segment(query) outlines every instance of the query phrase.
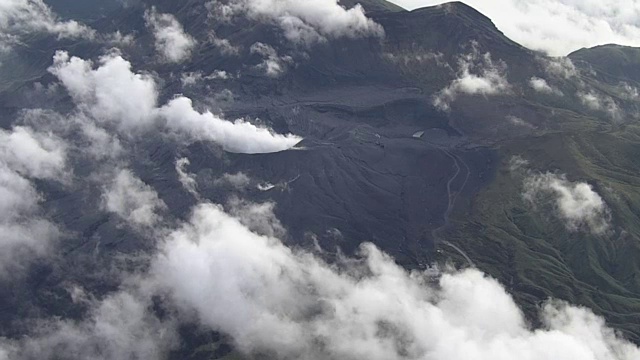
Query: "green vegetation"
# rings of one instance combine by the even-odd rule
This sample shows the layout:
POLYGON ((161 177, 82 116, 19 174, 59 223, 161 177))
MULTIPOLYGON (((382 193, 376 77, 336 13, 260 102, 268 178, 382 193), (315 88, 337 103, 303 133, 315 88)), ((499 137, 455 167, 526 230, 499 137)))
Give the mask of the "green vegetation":
POLYGON ((587 64, 591 66, 598 72, 618 80, 623 80, 627 82, 640 80, 640 73, 637 66, 640 65, 640 48, 610 44, 587 49, 581 49, 570 54, 569 56, 578 66, 587 64))
MULTIPOLYGON (((507 141, 498 146, 504 160, 494 182, 473 200, 470 209, 454 213, 453 220, 458 222, 458 230, 450 235, 454 242, 474 256, 474 260, 479 267, 502 281, 523 306, 528 316, 533 319, 542 301, 552 297, 591 308, 597 313, 606 316, 609 323, 633 341, 640 342, 640 220, 640 127, 633 124, 613 131, 594 131, 589 118, 584 118, 584 131, 558 132, 516 141, 507 141), (595 235, 585 231, 573 232, 567 230, 562 220, 555 216, 551 199, 535 208, 528 206, 522 198, 524 171, 511 171, 508 160, 517 155, 527 160, 532 171, 555 171, 566 174, 573 181, 588 181, 606 202, 612 213, 612 231, 602 235, 595 235)), ((460 256, 443 246, 447 256, 460 256)))

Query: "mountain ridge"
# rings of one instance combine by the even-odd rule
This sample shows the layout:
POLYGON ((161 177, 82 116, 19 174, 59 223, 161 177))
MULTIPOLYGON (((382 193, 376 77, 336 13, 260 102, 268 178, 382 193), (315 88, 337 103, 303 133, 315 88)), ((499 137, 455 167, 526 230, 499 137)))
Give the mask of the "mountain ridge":
MULTIPOLYGON (((118 30, 136 39, 116 54, 88 41, 57 41, 53 37, 37 39, 39 52, 20 50, 15 53, 29 59, 21 84, 1 93, 3 127, 8 129, 23 111, 40 106, 65 118, 91 112, 76 108, 75 100, 48 71, 54 50, 65 50, 97 68, 104 53, 122 57, 131 67, 132 77, 152 79, 157 87, 157 108, 185 95, 197 110, 230 120, 247 119, 278 134, 292 133, 304 138, 294 149, 268 154, 233 154, 214 141, 201 140, 185 145, 175 141, 174 135, 155 130, 138 140, 133 133, 120 139, 132 172, 151 187, 165 204, 168 223, 182 224, 201 198, 231 210, 239 197, 249 202, 274 205, 273 212, 287 233, 277 235, 292 248, 317 249, 329 259, 355 254, 363 242, 373 242, 407 270, 424 270, 431 264, 453 263, 459 267, 475 266, 499 280, 523 308, 528 320, 536 326, 541 303, 551 297, 590 307, 631 340, 640 344, 640 280, 633 275, 640 267, 639 177, 637 99, 623 92, 619 79, 635 79, 636 49, 607 46, 579 50, 565 59, 552 59, 509 40, 486 16, 460 2, 413 10, 383 11, 389 3, 370 0, 363 5, 371 19, 384 27, 386 36, 331 37, 309 44, 299 44, 286 37, 278 21, 241 16, 227 24, 211 20, 202 0, 182 1, 147 1, 98 19, 93 26, 106 33, 118 30), (151 4, 175 17, 197 44, 190 58, 174 65, 158 57, 152 31, 144 24, 144 13, 151 4), (554 193, 543 187, 545 180, 567 192, 589 189, 608 205, 610 227, 606 233, 591 232, 589 223, 570 228, 554 193), (175 161, 186 157, 199 195, 195 197, 186 189, 175 161), (273 76, 264 71, 266 60, 279 61, 281 72, 273 76), (226 53, 213 39, 226 39, 238 52, 226 53), (257 52, 255 44, 268 45, 272 50, 257 52), (525 196, 530 188, 540 191, 529 198, 525 196), (610 59, 602 54, 619 54, 610 59)), ((103 185, 97 180, 110 174, 78 153, 73 159, 80 191, 41 181, 36 184, 46 200, 42 206, 69 234, 55 260, 44 260, 28 274, 28 287, 15 282, 0 288, 0 317, 8 326, 0 336, 22 337, 23 318, 36 319, 40 313, 75 319, 84 316, 87 310, 69 299, 67 278, 103 297, 119 288, 118 277, 102 270, 118 266, 123 257, 138 266, 128 255, 148 251, 151 246, 142 232, 129 229, 115 214, 101 210, 103 185)), ((208 356, 207 346, 225 342, 220 336, 189 329, 183 356, 208 356)))

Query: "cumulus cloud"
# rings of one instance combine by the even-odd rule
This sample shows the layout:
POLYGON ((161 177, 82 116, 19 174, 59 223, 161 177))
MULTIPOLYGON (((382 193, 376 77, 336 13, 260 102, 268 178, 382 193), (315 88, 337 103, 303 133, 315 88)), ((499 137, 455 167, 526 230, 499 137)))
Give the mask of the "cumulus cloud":
POLYGON ((240 119, 233 122, 220 118, 209 111, 199 112, 193 108, 191 99, 180 95, 159 108, 157 104, 158 93, 156 83, 151 76, 133 72, 130 63, 117 53, 111 53, 101 58, 97 67, 90 61, 70 56, 65 52, 57 52, 49 71, 57 77, 68 91, 81 112, 106 126, 113 126, 126 136, 134 136, 136 132, 145 131, 162 126, 173 134, 187 142, 202 141, 212 141, 218 143, 227 151, 242 153, 265 153, 286 150, 298 143, 302 139, 291 134, 284 135, 276 134, 269 128, 255 125, 240 119))
POLYGON ((445 88, 436 94, 433 100, 433 104, 438 108, 446 111, 450 109, 450 105, 460 94, 479 95, 485 95, 485 96, 509 93, 511 87, 506 78, 506 64, 500 61, 496 63, 492 59, 490 53, 480 54, 474 43, 472 52, 459 58, 458 64, 459 70, 456 78, 445 88))
POLYGON ((105 210, 116 214, 133 226, 144 227, 150 227, 156 225, 161 218, 158 213, 166 208, 166 204, 160 199, 154 189, 135 176, 132 172, 126 169, 121 169, 115 176, 112 182, 103 189, 102 202, 102 206, 105 210))
POLYGON ((6 277, 22 267, 32 256, 44 256, 50 248, 52 242, 59 234, 57 227, 42 215, 39 204, 43 199, 30 179, 50 180, 63 182, 68 181, 66 158, 66 146, 62 140, 49 133, 39 133, 28 127, 17 126, 12 131, 0 130, 0 277, 6 277))
POLYGON ((359 4, 349 9, 344 8, 335 0, 300 1, 295 0, 233 0, 226 4, 210 4, 209 8, 215 16, 229 21, 238 14, 246 14, 252 18, 273 23, 279 26, 283 31, 286 38, 295 43, 308 45, 313 43, 325 41, 329 38, 335 38, 346 37, 353 38, 371 36, 382 36, 384 32, 383 28, 365 15, 364 9, 359 4))
POLYGON ((195 39, 185 32, 183 27, 173 15, 169 14, 158 13, 154 6, 152 9, 145 12, 145 20, 146 24, 151 30, 155 39, 155 46, 157 51, 165 61, 173 63, 178 63, 183 61, 190 57, 191 53, 196 45, 195 39))
POLYGON ((200 323, 229 335, 240 350, 248 354, 268 354, 272 357, 316 359, 326 358, 411 359, 465 359, 471 354, 477 359, 607 359, 630 360, 640 355, 638 348, 621 339, 598 318, 587 310, 551 301, 542 310, 543 328, 531 331, 518 306, 499 283, 474 269, 446 273, 434 279, 431 272, 407 272, 371 244, 361 247, 362 260, 344 259, 337 265, 329 265, 311 254, 290 249, 274 238, 253 233, 239 221, 213 205, 204 204, 197 207, 190 222, 170 235, 153 262, 150 276, 154 285, 167 292, 183 313, 196 313, 200 323))
POLYGON ((610 228, 609 220, 610 216, 608 207, 599 194, 593 190, 592 186, 584 182, 570 182, 565 176, 551 173, 532 173, 525 180, 524 185, 525 191, 523 195, 528 202, 535 205, 544 200, 544 195, 551 196, 558 215, 563 219, 568 230, 572 231, 587 230, 600 235, 610 228))
POLYGON ((251 46, 250 51, 253 54, 257 54, 263 57, 263 61, 255 67, 265 72, 264 73, 268 76, 274 78, 281 76, 285 72, 287 68, 294 60, 289 56, 279 56, 276 50, 271 46, 260 42, 256 42, 251 46))
POLYGON ((59 79, 67 90, 80 110, 102 123, 114 123, 120 130, 129 131, 149 126, 154 121, 153 112, 156 107, 158 93, 154 79, 149 75, 133 73, 129 62, 117 53, 111 53, 100 58, 98 65, 95 69, 93 62, 76 57, 70 57, 68 53, 63 51, 58 51, 55 55, 49 71, 59 79))
POLYGON ((561 95, 563 94, 559 90, 554 88, 548 84, 546 80, 541 78, 536 77, 532 77, 529 81, 529 85, 536 91, 540 93, 546 94, 550 94, 561 95))
POLYGON ((325 359, 340 358, 449 360, 468 358, 471 353, 477 360, 510 359, 556 359, 631 360, 640 357, 640 349, 620 337, 599 318, 588 310, 556 301, 547 302, 541 309, 541 328, 532 329, 513 299, 498 282, 475 269, 456 271, 407 271, 371 244, 363 244, 358 259, 341 257, 332 265, 311 253, 290 248, 263 229, 273 225, 272 207, 238 201, 251 209, 248 216, 243 209, 233 215, 214 204, 201 204, 195 207, 190 219, 160 240, 158 249, 145 273, 131 276, 124 287, 100 301, 85 296, 83 301, 90 304, 89 315, 82 321, 54 320, 37 327, 38 331, 21 339, 2 343, 3 352, 14 359, 53 358, 62 354, 71 359, 164 358, 178 343, 176 328, 177 319, 193 319, 203 328, 223 333, 242 354, 280 358, 325 359), (166 310, 161 317, 152 308, 152 299, 161 297, 166 310), (246 219, 260 220, 259 227, 246 219))
POLYGON ((73 39, 82 38, 93 39, 96 35, 95 30, 73 20, 65 21, 60 20, 59 18, 43 0, 4 0, 0 2, 0 48, 4 48, 8 49, 13 44, 21 41, 24 37, 34 33, 43 33, 56 35, 59 38, 68 38, 73 39))
POLYGON ((64 180, 68 175, 66 165, 66 145, 64 141, 51 133, 43 133, 37 132, 28 127, 20 126, 15 126, 11 132, 0 130, 0 158, 10 168, 25 176, 39 179, 64 180))
POLYGON ((598 93, 594 91, 578 91, 576 95, 583 105, 585 105, 588 109, 592 110, 605 112, 608 116, 614 120, 621 120, 623 116, 623 111, 614 100, 610 97, 606 95, 598 93))
MULTIPOLYGON (((614 0, 592 1, 564 0, 466 0, 465 2, 491 18, 498 28, 515 41, 532 49, 544 51, 554 56, 565 55, 580 48, 612 43, 633 46, 640 46, 640 3, 634 0, 614 0)), ((391 1, 409 9, 425 6, 441 4, 447 2, 442 0, 394 0, 391 1)))

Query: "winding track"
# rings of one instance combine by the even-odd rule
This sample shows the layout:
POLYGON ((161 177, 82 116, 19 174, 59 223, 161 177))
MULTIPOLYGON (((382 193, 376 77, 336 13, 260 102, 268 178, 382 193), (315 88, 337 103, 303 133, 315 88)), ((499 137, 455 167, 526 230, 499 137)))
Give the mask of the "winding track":
POLYGON ((448 206, 444 216, 444 224, 436 229, 432 230, 432 235, 434 242, 438 243, 439 242, 452 248, 463 256, 471 267, 475 267, 474 263, 471 259, 462 249, 448 241, 441 239, 439 233, 450 225, 450 215, 454 208, 458 196, 464 189, 470 177, 470 167, 458 156, 445 149, 440 148, 447 156, 453 160, 456 171, 454 175, 447 181, 448 206), (451 188, 453 182, 457 180, 462 171, 461 163, 466 170, 466 173, 464 181, 458 190, 454 193, 451 188))

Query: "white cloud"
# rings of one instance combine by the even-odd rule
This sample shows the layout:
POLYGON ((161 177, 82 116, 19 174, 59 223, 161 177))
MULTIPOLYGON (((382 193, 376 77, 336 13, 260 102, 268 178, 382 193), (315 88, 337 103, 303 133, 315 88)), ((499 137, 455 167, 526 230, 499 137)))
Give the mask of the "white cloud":
POLYGON ((383 56, 387 59, 395 63, 407 66, 422 66, 426 63, 434 63, 438 66, 453 71, 451 67, 444 58, 444 54, 438 52, 436 53, 431 51, 416 49, 409 50, 405 50, 399 53, 384 53, 383 56))
POLYGON ((102 205, 105 210, 116 214, 133 226, 140 227, 151 227, 158 223, 161 218, 158 213, 166 208, 166 204, 160 199, 154 189, 135 176, 129 170, 123 169, 118 171, 113 180, 108 186, 103 189, 102 201, 102 205))
POLYGON ((59 38, 66 38, 75 39, 80 38, 93 39, 96 35, 94 30, 84 25, 72 20, 68 21, 62 21, 58 17, 43 0, 2 0, 0 3, 0 48, 9 48, 15 43, 19 42, 24 38, 33 33, 46 33, 55 35, 59 38))
POLYGON ((67 52, 59 51, 54 56, 53 64, 49 69, 62 83, 80 109, 102 123, 113 123, 121 130, 126 132, 150 126, 154 120, 153 113, 155 109, 158 95, 155 82, 150 75, 132 73, 130 63, 117 53, 112 53, 100 58, 98 66, 94 70, 94 64, 90 61, 75 57, 70 57, 67 52))
POLYGON ((205 77, 205 79, 217 79, 226 80, 232 78, 233 76, 228 73, 229 72, 218 70, 214 70, 212 73, 205 77))
MULTIPOLYGON (((490 1, 481 0, 465 0, 466 3, 475 8, 493 20, 497 27, 513 40, 532 49, 545 51, 553 56, 564 55, 581 48, 611 43, 634 46, 640 46, 640 3, 635 0, 497 0, 490 1)), ((440 4, 447 2, 442 0, 392 0, 397 4, 409 9, 440 4)))
POLYGON ((26 176, 41 179, 47 179, 63 181, 68 177, 68 170, 66 167, 66 145, 61 139, 50 133, 39 133, 28 127, 20 126, 15 126, 11 132, 0 130, 0 161, 5 162, 8 167, 26 176))
POLYGON ((201 113, 194 110, 191 99, 181 96, 172 100, 166 105, 159 109, 158 114, 167 121, 167 127, 179 136, 185 136, 191 140, 212 141, 221 145, 225 151, 240 153, 266 153, 282 151, 294 146, 302 139, 291 134, 285 135, 276 134, 268 128, 257 126, 240 119, 233 122, 224 120, 208 111, 201 113))
POLYGON ((329 38, 349 37, 353 38, 369 36, 382 36, 384 32, 383 27, 366 17, 364 10, 359 4, 352 8, 346 9, 335 0, 300 1, 296 0, 233 0, 226 4, 208 6, 213 14, 228 22, 239 13, 244 13, 255 19, 271 22, 279 26, 284 32, 285 37, 295 43, 308 45, 317 42, 325 41, 329 38))
POLYGON ((238 1, 233 1, 228 3, 224 3, 216 0, 212 0, 205 3, 205 7, 208 11, 208 17, 222 23, 228 23, 232 22, 237 15, 243 11, 242 7, 242 3, 238 1))
POLYGON ((192 72, 182 73, 180 80, 181 80, 182 87, 187 87, 196 85, 198 83, 203 80, 203 76, 202 72, 198 71, 199 72, 192 72))
POLYGON ((220 178, 214 180, 214 185, 219 186, 230 186, 237 190, 244 190, 248 188, 251 184, 251 178, 247 175, 241 172, 237 172, 239 173, 231 174, 227 173, 223 174, 220 178))
POLYGON ((36 359, 71 359, 75 360, 86 359, 109 360, 132 359, 161 359, 165 357, 167 349, 175 346, 178 340, 174 325, 160 320, 149 312, 150 304, 149 299, 142 300, 137 296, 123 290, 98 301, 90 301, 91 309, 86 319, 82 321, 58 320, 43 321, 37 325, 37 332, 30 336, 5 344, 4 350, 8 358, 17 360, 36 359))
POLYGON ((576 231, 585 229, 597 234, 602 234, 610 228, 609 221, 610 217, 608 207, 600 195, 593 190, 592 186, 584 182, 571 182, 567 180, 565 176, 548 173, 542 173, 540 174, 531 174, 526 178, 524 183, 525 191, 523 195, 526 200, 534 205, 538 204, 541 200, 541 196, 548 195, 552 196, 557 213, 565 222, 566 227, 572 231, 576 231))
POLYGON ((579 99, 588 109, 592 110, 601 111, 605 112, 608 116, 617 121, 621 120, 623 116, 623 112, 615 101, 609 96, 592 91, 587 92, 583 91, 579 91, 575 94, 579 99))
POLYGON ((637 101, 640 96, 640 92, 639 89, 625 82, 620 82, 618 86, 617 85, 617 90, 625 100, 637 101))
POLYGON ((87 143, 84 147, 86 152, 92 156, 97 160, 103 160, 116 158, 123 154, 123 148, 118 137, 91 121, 91 120, 81 116, 76 116, 74 119, 80 127, 82 136, 87 143))
POLYGON ((240 51, 240 47, 234 45, 227 39, 222 38, 218 37, 214 31, 210 30, 208 35, 208 39, 209 43, 213 44, 217 48, 218 48, 223 55, 238 55, 240 51))
POLYGON ((406 272, 372 245, 362 246, 362 261, 344 259, 334 266, 328 265, 311 254, 290 249, 272 237, 256 235, 215 205, 204 204, 197 207, 190 222, 169 236, 152 265, 151 275, 152 283, 173 299, 181 313, 197 315, 200 324, 227 333, 241 351, 251 354, 262 353, 277 358, 304 358, 431 359, 435 360, 466 359, 472 354, 474 359, 556 359, 631 360, 640 356, 638 348, 620 338, 597 317, 587 310, 553 302, 547 304, 542 311, 543 329, 531 330, 518 307, 500 284, 476 270, 446 273, 436 279, 428 272, 406 272))
POLYGON ((511 87, 506 78, 506 65, 502 62, 494 63, 491 57, 490 53, 480 54, 474 43, 472 52, 459 58, 458 64, 459 68, 458 73, 458 77, 454 80, 445 88, 436 94, 433 101, 434 106, 445 111, 450 109, 450 104, 457 98, 459 94, 480 95, 492 95, 505 94, 510 92, 511 87))
POLYGON ((152 30, 155 40, 155 45, 156 49, 163 59, 168 62, 177 63, 181 62, 189 58, 196 44, 195 39, 185 32, 183 27, 173 15, 169 14, 158 13, 154 7, 150 10, 145 12, 145 21, 147 26, 152 30))
POLYGON ((131 34, 124 35, 118 30, 112 33, 104 35, 102 40, 106 43, 116 47, 129 46, 133 44, 135 40, 133 35, 131 34))
POLYGON ((260 55, 265 59, 260 64, 255 67, 265 72, 267 76, 275 78, 281 76, 286 71, 288 66, 294 61, 290 56, 279 56, 276 50, 269 45, 258 42, 252 45, 250 49, 251 53, 260 55))
POLYGON ((511 172, 514 172, 522 170, 528 171, 529 161, 518 155, 517 155, 510 157, 509 164, 509 168, 511 172))
POLYGON ((564 79, 568 79, 579 76, 578 70, 573 63, 570 58, 566 57, 550 58, 545 58, 539 57, 538 60, 543 66, 545 71, 550 75, 560 78, 564 79))
POLYGON ((178 174, 178 178, 183 187, 190 193, 198 198, 197 182, 194 174, 188 173, 186 169, 187 166, 191 164, 188 158, 181 158, 176 161, 175 169, 178 174))
POLYGON ((555 301, 547 302, 541 309, 541 329, 532 329, 518 307, 502 285, 475 269, 439 273, 432 270, 408 272, 371 244, 362 245, 359 259, 339 257, 335 264, 329 264, 309 252, 288 248, 276 237, 254 233, 242 222, 261 217, 262 225, 272 226, 273 215, 269 206, 262 210, 236 213, 237 219, 214 204, 199 204, 190 219, 161 240, 148 272, 130 277, 122 289, 98 301, 89 296, 82 298, 91 305, 89 315, 82 321, 58 320, 43 323, 34 334, 15 341, 3 341, 1 350, 12 359, 57 358, 83 359, 162 358, 178 344, 175 325, 186 319, 196 321, 202 328, 220 332, 228 337, 235 348, 248 355, 267 354, 272 358, 325 359, 329 358, 368 359, 418 359, 441 360, 473 358, 477 360, 513 359, 596 360, 631 360, 640 357, 640 349, 621 338, 598 317, 586 309, 555 301), (151 309, 152 297, 160 295, 166 311, 161 321, 151 309))
POLYGON ((200 141, 211 141, 219 143, 226 151, 244 153, 261 153, 282 151, 291 148, 302 139, 290 134, 285 135, 275 134, 270 128, 253 125, 245 120, 227 121, 207 111, 200 113, 193 108, 191 99, 183 96, 176 97, 160 108, 156 107, 158 94, 156 83, 151 76, 132 72, 131 64, 115 52, 101 58, 98 67, 94 69, 92 62, 75 57, 71 57, 65 52, 58 52, 54 58, 54 64, 50 68, 51 73, 58 77, 74 100, 80 111, 106 125, 112 124, 125 136, 134 136, 136 132, 146 131, 162 126, 187 142, 200 141))
POLYGON ((193 86, 205 80, 226 80, 232 77, 227 71, 215 70, 213 72, 205 76, 201 71, 191 72, 186 72, 181 74, 181 83, 183 87, 193 86))
POLYGON ((23 267, 32 257, 46 255, 52 243, 59 235, 59 231, 55 225, 42 216, 39 204, 43 199, 29 178, 67 182, 69 178, 66 161, 66 147, 62 140, 49 133, 39 133, 30 128, 18 126, 11 131, 0 130, 0 278, 10 276, 23 267))
POLYGON ((522 127, 530 129, 535 129, 535 126, 532 125, 526 121, 521 118, 512 115, 508 115, 507 117, 506 115, 506 120, 512 124, 519 127, 522 127))
POLYGON ((263 191, 269 191, 277 187, 273 184, 268 182, 263 182, 265 183, 261 183, 256 186, 258 190, 263 191))
POLYGON ((0 274, 0 278, 9 277, 24 266, 33 256, 43 256, 47 254, 53 241, 58 237, 59 231, 55 225, 40 215, 40 203, 42 198, 30 181, 0 162, 0 274))
POLYGON ((529 85, 536 91, 541 93, 548 94, 562 95, 562 94, 559 90, 555 89, 549 85, 545 79, 540 78, 536 77, 532 77, 529 81, 529 85))
POLYGON ((227 212, 232 216, 237 219, 246 227, 251 231, 258 234, 273 237, 283 238, 287 232, 275 215, 274 211, 276 204, 272 202, 260 203, 256 203, 240 199, 234 196, 229 199, 227 206, 227 212))
POLYGON ((18 121, 38 129, 40 134, 46 134, 50 137, 52 132, 65 139, 66 144, 61 145, 68 147, 67 151, 87 155, 94 160, 104 161, 114 159, 122 155, 123 147, 120 140, 114 132, 108 129, 102 124, 97 122, 88 114, 75 111, 64 115, 51 110, 39 109, 24 109, 20 115, 18 121))

